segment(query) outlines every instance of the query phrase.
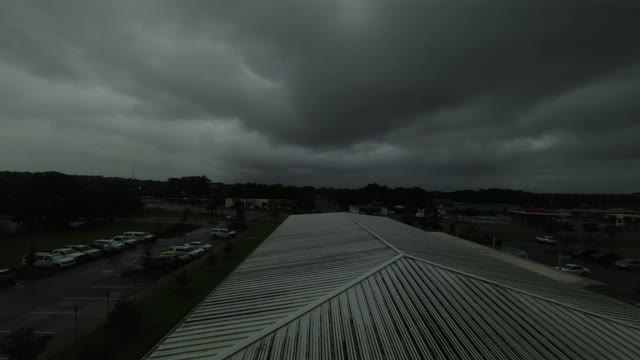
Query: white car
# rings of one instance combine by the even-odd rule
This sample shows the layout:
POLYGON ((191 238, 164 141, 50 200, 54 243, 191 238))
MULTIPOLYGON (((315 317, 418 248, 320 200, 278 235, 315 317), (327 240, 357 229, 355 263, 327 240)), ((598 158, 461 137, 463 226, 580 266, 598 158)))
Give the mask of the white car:
POLYGON ((121 251, 125 249, 125 245, 117 241, 101 239, 102 240, 95 240, 94 243, 100 247, 104 247, 108 249, 112 252, 116 252, 121 251))
POLYGON ((235 237, 236 233, 235 231, 231 231, 225 228, 211 228, 209 232, 211 238, 231 238, 235 237))
POLYGON ((67 257, 72 258, 78 263, 88 260, 88 255, 73 249, 68 248, 64 247, 66 248, 61 248, 55 249, 49 253, 62 257, 67 257))
MULTIPOLYGON (((73 266, 77 263, 73 258, 59 256, 44 252, 35 252, 35 260, 32 267, 39 268, 51 268, 57 270, 61 268, 65 268, 73 266)), ((27 265, 27 254, 22 261, 23 265, 27 265)))
POLYGON ((90 258, 98 258, 103 256, 103 252, 101 250, 93 248, 87 245, 83 244, 69 244, 64 246, 64 247, 72 249, 76 251, 81 252, 85 254, 90 258))
POLYGON ((194 248, 190 246, 185 245, 183 246, 174 246, 169 248, 170 251, 173 251, 177 253, 181 253, 189 255, 190 257, 195 259, 196 258, 201 256, 205 253, 204 249, 198 248, 194 248))
POLYGON ((557 244, 557 240, 555 237, 547 235, 543 236, 536 237, 536 241, 539 242, 553 245, 557 244))
POLYGON ((590 269, 579 265, 573 264, 565 264, 560 267, 561 268, 556 267, 554 268, 565 272, 568 272, 580 275, 586 276, 590 275, 591 271, 590 269))
POLYGON ((156 239, 155 235, 150 234, 146 232, 134 231, 128 231, 123 234, 124 237, 130 238, 134 239, 139 242, 151 242, 155 240, 156 239))
POLYGON ((191 242, 184 245, 187 246, 189 246, 193 248, 201 248, 205 250, 205 251, 209 251, 212 249, 212 245, 197 241, 193 241, 195 242, 191 242))
POLYGON ((640 260, 638 259, 622 259, 617 261, 613 264, 618 268, 624 270, 635 270, 640 269, 640 260))
POLYGON ((135 247, 138 242, 139 241, 134 238, 132 238, 121 235, 117 235, 119 236, 113 236, 112 240, 121 243, 126 247, 128 248, 135 247))

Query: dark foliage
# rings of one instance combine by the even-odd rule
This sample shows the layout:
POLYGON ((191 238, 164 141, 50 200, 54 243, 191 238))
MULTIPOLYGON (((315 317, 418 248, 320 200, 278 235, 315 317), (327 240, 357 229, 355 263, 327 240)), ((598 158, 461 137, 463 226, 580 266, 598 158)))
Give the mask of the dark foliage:
POLYGON ((30 328, 20 328, 6 335, 2 341, 0 341, 0 352, 9 357, 10 360, 36 360, 39 354, 45 350, 49 342, 54 339, 54 335, 38 335, 30 328))
POLYGON ((185 293, 187 288, 192 281, 192 277, 191 276, 186 270, 182 270, 176 277, 176 283, 180 292, 185 293))
POLYGON ((120 300, 115 303, 114 307, 108 314, 108 318, 107 323, 108 327, 115 329, 123 334, 127 334, 135 332, 139 328, 141 321, 141 314, 133 302, 126 300, 120 300))

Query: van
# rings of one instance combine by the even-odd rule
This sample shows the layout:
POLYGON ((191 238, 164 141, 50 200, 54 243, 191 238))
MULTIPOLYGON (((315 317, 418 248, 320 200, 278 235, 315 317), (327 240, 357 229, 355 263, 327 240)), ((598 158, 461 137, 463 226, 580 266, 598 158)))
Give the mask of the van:
POLYGON ((217 228, 211 228, 209 233, 211 238, 231 238, 235 237, 236 233, 235 231, 231 231, 225 228, 221 228, 215 227, 217 228))
POLYGON ((124 232, 123 236, 132 239, 134 239, 139 242, 151 242, 155 240, 156 239, 155 235, 150 234, 146 232, 145 232, 134 231, 124 232))

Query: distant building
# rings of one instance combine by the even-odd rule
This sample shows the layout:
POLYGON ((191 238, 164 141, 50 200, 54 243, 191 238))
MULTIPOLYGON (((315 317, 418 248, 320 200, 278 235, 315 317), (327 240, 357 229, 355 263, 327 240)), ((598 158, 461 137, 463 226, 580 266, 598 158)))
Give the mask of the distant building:
POLYGON ((533 209, 512 208, 506 210, 512 217, 514 223, 521 224, 539 224, 543 223, 548 220, 557 219, 555 220, 567 218, 570 214, 568 212, 554 211, 542 209, 533 209))
POLYGON ((363 214, 372 215, 385 216, 389 214, 388 208, 384 206, 372 205, 359 206, 355 205, 351 205, 349 208, 349 213, 363 214))
POLYGON ((618 226, 624 226, 625 224, 629 225, 630 224, 640 224, 640 214, 613 213, 615 214, 610 213, 605 215, 607 219, 611 221, 615 221, 615 225, 618 226))
POLYGON ((225 198, 225 207, 229 208, 233 207, 236 201, 242 202, 246 208, 255 209, 261 209, 273 207, 290 207, 294 205, 294 201, 289 199, 279 199, 257 198, 225 198))
POLYGON ((505 213, 507 209, 514 207, 514 204, 498 203, 471 203, 457 202, 446 200, 433 200, 439 212, 448 213, 458 213, 467 211, 471 212, 475 212, 479 215, 495 215, 505 213))

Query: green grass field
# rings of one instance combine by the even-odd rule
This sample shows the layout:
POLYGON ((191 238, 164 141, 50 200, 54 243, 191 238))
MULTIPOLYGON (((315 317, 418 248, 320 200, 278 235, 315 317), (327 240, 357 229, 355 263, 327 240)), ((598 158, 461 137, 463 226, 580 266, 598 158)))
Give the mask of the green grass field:
POLYGON ((19 266, 22 258, 28 251, 32 244, 39 251, 51 250, 66 244, 75 243, 87 243, 97 239, 110 238, 115 235, 120 235, 126 231, 145 231, 153 233, 159 233, 172 224, 161 223, 132 221, 131 222, 121 221, 112 222, 102 221, 89 224, 82 228, 43 232, 37 232, 26 234, 11 235, 0 238, 0 266, 12 267, 19 266))
POLYGON ((152 294, 139 302, 138 306, 142 315, 142 325, 134 335, 125 337, 104 326, 99 328, 80 340, 74 345, 55 355, 53 360, 70 360, 81 359, 108 360, 112 359, 125 360, 138 360, 143 356, 154 346, 231 272, 279 225, 281 221, 263 220, 249 223, 249 229, 234 242, 234 256, 230 258, 219 253, 217 265, 212 272, 205 263, 199 264, 189 272, 193 279, 186 293, 179 293, 175 282, 158 289, 152 294))

